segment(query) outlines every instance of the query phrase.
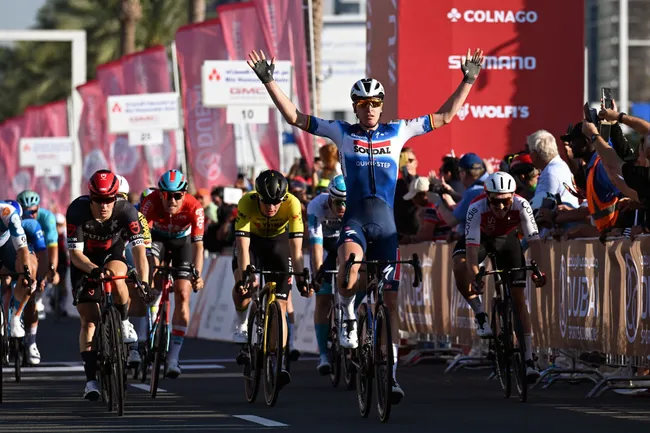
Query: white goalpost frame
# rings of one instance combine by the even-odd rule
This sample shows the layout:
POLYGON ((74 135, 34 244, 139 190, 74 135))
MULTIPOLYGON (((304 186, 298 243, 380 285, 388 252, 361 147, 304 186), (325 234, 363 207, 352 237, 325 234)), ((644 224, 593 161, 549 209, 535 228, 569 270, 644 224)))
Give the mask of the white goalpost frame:
POLYGON ((72 54, 71 75, 71 100, 72 108, 68 111, 73 114, 68 123, 70 127, 69 134, 74 143, 73 153, 74 157, 70 172, 70 179, 71 199, 81 195, 81 178, 83 170, 83 164, 78 137, 78 130, 82 107, 82 102, 80 96, 76 90, 77 86, 84 84, 87 80, 87 46, 85 30, 0 30, 0 40, 9 41, 32 41, 55 42, 70 42, 72 54))

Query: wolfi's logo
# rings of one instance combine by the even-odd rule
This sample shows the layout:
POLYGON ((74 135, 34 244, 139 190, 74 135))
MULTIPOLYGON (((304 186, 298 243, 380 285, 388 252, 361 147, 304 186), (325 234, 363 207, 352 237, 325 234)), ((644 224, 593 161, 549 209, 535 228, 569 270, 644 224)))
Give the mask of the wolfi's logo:
POLYGON ((459 120, 465 120, 465 119, 469 113, 470 109, 470 105, 468 102, 461 107, 457 113, 459 120))

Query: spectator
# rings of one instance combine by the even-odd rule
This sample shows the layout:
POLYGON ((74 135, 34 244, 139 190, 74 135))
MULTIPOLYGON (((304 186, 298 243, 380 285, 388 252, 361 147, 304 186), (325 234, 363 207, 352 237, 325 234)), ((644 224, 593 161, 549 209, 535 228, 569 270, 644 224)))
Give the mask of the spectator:
POLYGON ((333 143, 329 143, 319 148, 319 153, 321 165, 320 169, 315 168, 312 177, 312 185, 317 185, 320 180, 325 179, 330 180, 337 175, 342 174, 341 165, 338 158, 338 152, 336 147, 333 143))
POLYGON ((211 194, 211 198, 212 202, 215 206, 216 209, 215 222, 218 222, 218 210, 223 204, 224 187, 222 186, 217 186, 212 189, 211 194))
POLYGON ((418 162, 415 154, 410 147, 404 147, 400 154, 400 171, 401 177, 397 180, 396 184, 394 204, 394 215, 397 231, 401 242, 403 236, 416 234, 418 230, 417 207, 413 201, 409 200, 404 200, 404 195, 408 193, 410 183, 414 180, 417 175, 418 162))
POLYGON ((243 193, 247 193, 248 191, 252 190, 252 186, 250 182, 246 179, 246 177, 244 173, 238 173, 236 183, 235 181, 234 187, 237 188, 242 189, 243 193))
POLYGON ((195 197, 200 203, 204 210, 206 220, 206 224, 214 223, 217 222, 217 207, 211 200, 210 191, 206 188, 198 188, 195 197))
POLYGON ((424 177, 417 177, 411 182, 408 193, 404 196, 404 200, 412 200, 418 208, 417 216, 418 220, 418 232, 414 235, 408 235, 404 236, 404 243, 415 243, 442 240, 446 239, 451 229, 445 222, 434 204, 430 203, 428 198, 430 186, 429 178, 424 177))
POLYGON ((440 178, 446 184, 453 190, 452 198, 456 199, 453 194, 457 194, 460 201, 464 188, 464 187, 460 179, 459 160, 458 158, 451 156, 444 156, 442 164, 439 170, 440 178))
POLYGON ((514 177, 517 182, 517 188, 516 193, 530 201, 534 196, 536 189, 540 172, 534 166, 530 155, 526 153, 522 153, 513 157, 509 165, 509 173, 514 177))

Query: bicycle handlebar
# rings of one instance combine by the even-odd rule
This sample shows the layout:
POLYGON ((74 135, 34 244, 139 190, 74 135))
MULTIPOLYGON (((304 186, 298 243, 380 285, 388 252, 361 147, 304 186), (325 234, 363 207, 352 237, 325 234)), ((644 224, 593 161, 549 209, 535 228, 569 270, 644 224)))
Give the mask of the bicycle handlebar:
POLYGON ((381 268, 393 264, 409 264, 414 268, 415 276, 413 287, 418 287, 422 280, 422 272, 419 259, 417 253, 413 253, 411 260, 397 260, 393 261, 383 260, 365 260, 355 261, 356 255, 352 252, 345 263, 345 272, 344 283, 346 287, 348 286, 351 267, 355 264, 375 264, 380 265, 381 268))
MULTIPOLYGON (((165 272, 166 274, 170 274, 175 271, 189 271, 192 275, 193 279, 197 279, 200 275, 194 264, 193 263, 188 266, 171 266, 167 264, 163 265, 154 266, 154 270, 159 270, 165 272)), ((198 292, 198 289, 193 289, 194 293, 198 292)))
POLYGON ((299 276, 303 277, 304 281, 308 284, 310 280, 310 276, 309 269, 305 267, 302 272, 271 271, 261 270, 256 269, 252 264, 249 264, 246 269, 242 274, 242 277, 244 282, 248 280, 252 274, 267 275, 288 275, 299 276))
POLYGON ((28 265, 24 265, 23 268, 23 272, 12 272, 0 273, 0 278, 5 277, 9 277, 13 279, 16 279, 23 275, 23 279, 27 281, 27 286, 31 286, 34 281, 34 280, 31 276, 28 265))
POLYGON ((505 274, 503 273, 511 274, 512 272, 523 271, 532 271, 535 276, 541 279, 542 278, 542 274, 537 264, 534 260, 531 260, 530 265, 508 269, 499 269, 488 271, 485 270, 485 266, 481 266, 477 275, 476 276, 476 284, 480 283, 484 276, 488 275, 497 274, 505 274))
MULTIPOLYGON (((106 272, 106 268, 100 268, 100 277, 95 279, 84 275, 85 282, 92 283, 110 282, 120 280, 128 280, 134 283, 140 295, 144 300, 149 295, 145 289, 135 269, 130 269, 126 275, 108 275, 106 272)), ((73 301, 73 305, 77 306, 82 290, 77 290, 73 301)))

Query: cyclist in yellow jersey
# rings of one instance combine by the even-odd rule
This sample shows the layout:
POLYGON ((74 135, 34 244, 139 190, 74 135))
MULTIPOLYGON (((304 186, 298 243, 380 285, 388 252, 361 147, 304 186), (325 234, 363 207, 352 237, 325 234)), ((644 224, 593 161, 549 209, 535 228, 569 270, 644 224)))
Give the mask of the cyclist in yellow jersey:
MULTIPOLYGON (((255 181, 255 190, 244 195, 238 203, 238 213, 235 225, 236 246, 232 266, 236 283, 233 289, 233 299, 238 319, 234 336, 235 342, 247 343, 247 311, 250 303, 251 295, 242 276, 242 272, 252 263, 259 269, 292 272, 292 265, 299 269, 303 269, 302 241, 304 230, 300 201, 287 191, 287 181, 282 174, 274 170, 268 170, 261 173, 255 181)), ((279 301, 282 311, 283 329, 287 329, 286 317, 287 299, 292 286, 292 279, 285 276, 269 277, 264 280, 276 282, 276 297, 279 301)), ((297 278, 297 286, 303 295, 309 295, 307 284, 302 278, 297 278)), ((281 377, 283 387, 290 382, 289 373, 283 370, 281 377)), ((282 335, 286 347, 287 332, 282 335)))
MULTIPOLYGON (((146 306, 132 283, 127 283, 129 291, 130 302, 129 309, 129 317, 132 322, 138 337, 138 342, 127 344, 129 349, 127 363, 134 367, 141 362, 141 358, 137 343, 146 341, 147 335, 147 329, 146 306)), ((142 213, 138 211, 138 218, 143 230, 143 239, 146 250, 147 257, 149 258, 150 266, 152 266, 151 255, 152 239, 147 219, 142 213)), ((130 189, 128 181, 122 175, 116 175, 119 181, 118 198, 128 200, 128 196, 130 189)), ((125 254, 129 267, 134 267, 133 257, 131 251, 130 244, 128 244, 125 251, 125 254)))

